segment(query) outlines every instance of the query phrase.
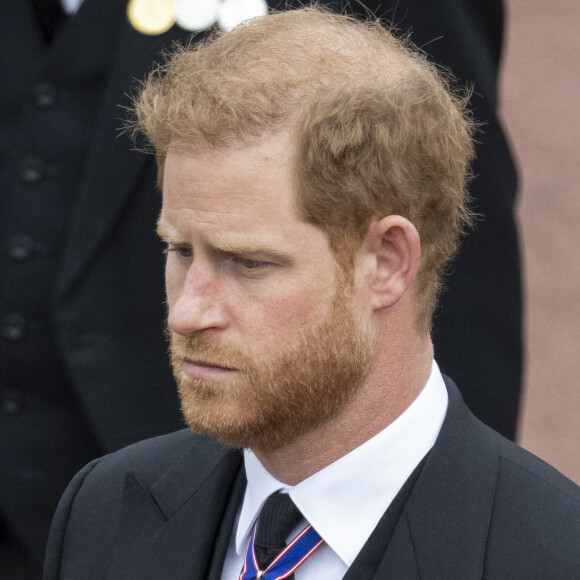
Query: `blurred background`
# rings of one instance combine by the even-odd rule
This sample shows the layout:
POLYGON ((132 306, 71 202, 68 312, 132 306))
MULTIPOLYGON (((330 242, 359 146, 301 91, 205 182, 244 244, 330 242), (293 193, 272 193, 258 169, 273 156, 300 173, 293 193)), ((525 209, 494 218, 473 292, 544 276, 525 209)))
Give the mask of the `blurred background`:
POLYGON ((518 214, 520 222, 525 286, 525 341, 526 357, 524 386, 518 442, 553 465, 580 485, 580 155, 577 136, 580 131, 580 36, 577 31, 580 20, 580 3, 576 0, 555 0, 548 4, 539 0, 507 0, 506 5, 508 18, 501 87, 501 114, 519 165, 520 185, 518 214))

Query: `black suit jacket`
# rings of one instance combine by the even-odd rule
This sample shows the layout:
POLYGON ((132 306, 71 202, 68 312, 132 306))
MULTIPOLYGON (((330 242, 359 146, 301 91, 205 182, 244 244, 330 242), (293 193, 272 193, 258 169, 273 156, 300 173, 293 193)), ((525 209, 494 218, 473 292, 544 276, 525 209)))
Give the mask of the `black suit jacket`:
MULTIPOLYGON (((576 579, 580 568, 580 489, 542 461, 509 442, 479 422, 467 409, 453 383, 447 380, 450 399, 447 415, 439 436, 405 504, 388 545, 383 545, 377 531, 368 539, 383 554, 371 578, 424 579, 576 579)), ((184 431, 143 442, 91 463, 72 481, 57 511, 49 543, 44 580, 68 579, 123 580, 146 579, 199 580, 219 578, 219 571, 243 489, 242 455, 212 440, 184 431)), ((369 578, 368 571, 350 570, 348 579, 369 578)))

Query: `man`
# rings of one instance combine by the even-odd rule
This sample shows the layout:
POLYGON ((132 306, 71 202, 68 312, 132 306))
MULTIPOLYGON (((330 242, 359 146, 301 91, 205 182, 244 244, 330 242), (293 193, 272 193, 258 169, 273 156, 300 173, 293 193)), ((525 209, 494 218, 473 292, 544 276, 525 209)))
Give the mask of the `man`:
MULTIPOLYGON (((154 160, 132 151, 128 136, 118 134, 119 118, 134 78, 142 78, 160 52, 175 40, 185 41, 190 33, 176 24, 164 33, 171 3, 154 2, 161 12, 148 11, 148 2, 131 1, 129 6, 145 8, 140 21, 124 2, 116 0, 28 0, 21 2, 0 0, 0 35, 4 41, 0 59, 0 227, 0 442, 0 577, 38 579, 50 522, 60 496, 74 473, 90 460, 141 439, 178 429, 182 424, 161 330, 164 317, 162 255, 151 225, 159 213, 160 198, 154 188, 154 160)), ((439 365, 459 382, 466 402, 479 417, 508 437, 514 438, 520 376, 520 312, 516 240, 513 221, 514 171, 495 113, 502 20, 502 1, 396 0, 369 2, 364 5, 411 34, 415 43, 426 48, 435 61, 448 66, 475 88, 471 101, 479 120, 485 120, 485 132, 479 135, 471 191, 477 213, 484 216, 457 256, 433 327, 439 365)), ((334 8, 365 12, 362 5, 328 2, 334 8)), ((287 5, 273 0, 269 6, 287 5)))
POLYGON ((71 483, 54 520, 44 578, 270 579, 437 578, 574 578, 580 566, 580 491, 573 483, 478 422, 468 411, 452 382, 442 377, 433 359, 430 324, 444 266, 455 251, 461 226, 469 221, 465 191, 472 151, 471 124, 462 98, 447 91, 447 82, 424 58, 377 25, 360 23, 313 8, 272 15, 252 22, 195 49, 181 49, 146 84, 136 102, 136 126, 155 147, 164 197, 158 229, 167 246, 166 280, 171 357, 186 421, 192 429, 138 444, 89 464, 71 483))

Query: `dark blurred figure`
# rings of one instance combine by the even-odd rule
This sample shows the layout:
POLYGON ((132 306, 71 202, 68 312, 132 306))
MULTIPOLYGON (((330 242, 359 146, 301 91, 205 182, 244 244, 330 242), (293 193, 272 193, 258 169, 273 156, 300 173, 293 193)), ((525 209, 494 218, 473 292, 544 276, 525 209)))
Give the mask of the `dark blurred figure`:
POLYGON ((74 17, 63 14, 58 1, 4 0, 0 1, 0 77, 0 265, 1 271, 0 452, 0 578, 34 577, 40 569, 51 518, 63 490, 76 471, 90 459, 144 438, 175 430, 183 426, 167 358, 163 330, 165 316, 162 249, 153 229, 161 199, 155 188, 154 160, 133 151, 128 137, 117 138, 126 97, 134 77, 143 77, 164 44, 190 34, 175 27, 164 35, 146 36, 133 29, 125 17, 126 3, 118 0, 86 0, 74 17))
MULTIPOLYGON (((133 151, 128 136, 117 136, 133 78, 142 78, 162 49, 175 39, 185 40, 190 34, 174 25, 167 33, 149 36, 133 30, 126 17, 126 2, 119 0, 85 0, 75 17, 65 15, 58 0, 0 0, 0 277, 0 577, 13 579, 38 577, 52 513, 68 481, 87 461, 141 439, 180 428, 182 424, 162 332, 164 316, 163 255, 153 230, 161 199, 155 188, 154 160, 133 151)), ((466 401, 483 420, 512 439, 515 432, 521 373, 521 310, 518 256, 513 211, 516 183, 513 166, 495 114, 503 15, 501 1, 449 0, 391 0, 367 4, 377 15, 393 21, 401 31, 412 30, 411 38, 462 79, 476 83, 473 102, 476 118, 487 122, 479 147, 472 190, 476 211, 485 217, 463 246, 443 299, 435 330, 436 356, 442 370, 470 389, 463 391, 466 401)))

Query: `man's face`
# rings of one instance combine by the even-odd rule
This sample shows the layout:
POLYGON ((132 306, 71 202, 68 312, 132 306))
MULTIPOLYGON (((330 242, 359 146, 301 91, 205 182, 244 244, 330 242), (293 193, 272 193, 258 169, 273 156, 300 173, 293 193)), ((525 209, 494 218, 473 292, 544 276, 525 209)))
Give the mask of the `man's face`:
POLYGON ((166 271, 172 363, 186 421, 194 431, 216 437, 230 445, 265 450, 280 447, 339 413, 369 373, 375 351, 373 336, 357 296, 356 286, 338 267, 324 232, 300 220, 295 209, 291 172, 291 151, 286 138, 280 136, 263 139, 259 144, 210 153, 171 147, 165 162, 163 204, 159 230, 169 245, 166 271))

